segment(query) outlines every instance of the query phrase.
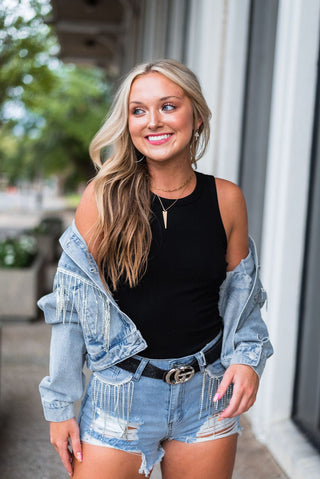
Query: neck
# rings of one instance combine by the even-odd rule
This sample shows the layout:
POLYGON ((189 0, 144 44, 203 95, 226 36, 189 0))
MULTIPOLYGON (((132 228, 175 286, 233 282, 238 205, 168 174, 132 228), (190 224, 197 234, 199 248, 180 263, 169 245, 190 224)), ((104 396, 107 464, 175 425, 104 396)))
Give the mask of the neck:
POLYGON ((178 196, 182 189, 190 191, 190 185, 193 189, 194 185, 195 175, 190 163, 184 167, 172 168, 153 168, 149 169, 151 179, 150 186, 151 191, 158 195, 170 198, 175 198, 178 196))

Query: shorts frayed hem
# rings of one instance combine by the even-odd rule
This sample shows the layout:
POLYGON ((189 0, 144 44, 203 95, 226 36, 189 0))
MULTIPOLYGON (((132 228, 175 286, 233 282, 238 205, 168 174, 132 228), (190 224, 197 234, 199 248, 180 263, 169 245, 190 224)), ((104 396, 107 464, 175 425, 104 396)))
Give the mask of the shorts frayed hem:
POLYGON ((148 464, 147 456, 141 451, 136 451, 123 449, 119 447, 105 443, 103 443, 93 437, 82 439, 81 438, 81 442, 87 444, 96 446, 109 448, 119 450, 127 453, 141 456, 142 461, 138 472, 142 475, 144 474, 148 478, 153 469, 155 465, 159 464, 163 458, 165 452, 162 447, 159 449, 158 454, 155 460, 152 464, 148 464))
POLYGON ((141 453, 142 455, 142 462, 141 466, 139 470, 139 474, 145 474, 145 477, 149 477, 149 476, 155 465, 159 464, 162 460, 165 452, 162 446, 158 452, 158 455, 156 459, 153 464, 149 465, 147 465, 147 462, 145 454, 141 453))
POLYGON ((236 434, 240 437, 243 429, 240 425, 240 417, 238 416, 234 418, 225 418, 218 424, 215 415, 207 418, 204 422, 196 435, 197 436, 189 436, 173 437, 169 440, 175 440, 189 444, 205 442, 214 440, 218 440, 236 434))

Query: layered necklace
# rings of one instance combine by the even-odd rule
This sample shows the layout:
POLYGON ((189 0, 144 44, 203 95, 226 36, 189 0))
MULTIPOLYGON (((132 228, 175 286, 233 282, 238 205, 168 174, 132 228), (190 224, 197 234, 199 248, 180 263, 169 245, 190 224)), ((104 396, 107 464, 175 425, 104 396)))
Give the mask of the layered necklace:
POLYGON ((185 189, 192 179, 194 175, 194 174, 193 170, 191 174, 184 183, 178 187, 173 189, 164 189, 152 187, 155 190, 166 192, 173 192, 181 190, 181 196, 175 200, 166 208, 165 208, 161 199, 156 193, 156 195, 160 203, 162 209, 162 213, 164 225, 164 228, 167 229, 167 224, 168 210, 173 207, 182 196, 185 189))

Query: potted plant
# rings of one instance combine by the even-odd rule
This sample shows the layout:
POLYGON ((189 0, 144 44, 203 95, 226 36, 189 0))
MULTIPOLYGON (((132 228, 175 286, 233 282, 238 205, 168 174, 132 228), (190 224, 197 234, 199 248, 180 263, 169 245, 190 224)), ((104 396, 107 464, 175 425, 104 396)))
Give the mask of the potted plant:
POLYGON ((38 250, 41 254, 47 264, 57 260, 57 258, 59 255, 59 245, 58 240, 62 232, 62 220, 57 217, 44 217, 40 222, 34 229, 30 231, 31 236, 32 235, 36 237, 38 250))
POLYGON ((0 241, 0 319, 29 319, 34 318, 38 315, 36 301, 40 293, 42 266, 42 257, 38 253, 36 240, 33 235, 22 234, 16 237, 10 237, 0 241))

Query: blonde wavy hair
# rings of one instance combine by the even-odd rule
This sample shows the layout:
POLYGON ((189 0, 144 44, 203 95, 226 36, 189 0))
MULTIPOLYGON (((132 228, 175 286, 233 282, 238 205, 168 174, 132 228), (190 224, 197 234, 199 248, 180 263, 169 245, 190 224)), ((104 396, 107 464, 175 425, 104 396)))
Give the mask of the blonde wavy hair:
POLYGON ((91 240, 97 246, 97 262, 102 279, 107 278, 106 287, 109 283, 115 291, 120 279, 129 283, 130 287, 136 286, 146 270, 152 235, 150 226, 151 210, 150 180, 146 162, 136 162, 141 155, 135 148, 131 140, 128 127, 128 109, 130 90, 135 79, 150 72, 158 72, 180 86, 191 101, 195 126, 200 118, 202 122, 198 129, 199 137, 192 135, 190 142, 190 156, 192 165, 203 155, 208 144, 210 133, 209 121, 211 113, 202 93, 197 77, 184 65, 172 59, 163 59, 150 63, 141 64, 133 68, 123 80, 116 94, 107 119, 90 144, 89 152, 92 160, 98 170, 94 183, 95 196, 98 210, 98 217, 91 240), (104 160, 106 148, 112 145, 112 156, 104 160))

